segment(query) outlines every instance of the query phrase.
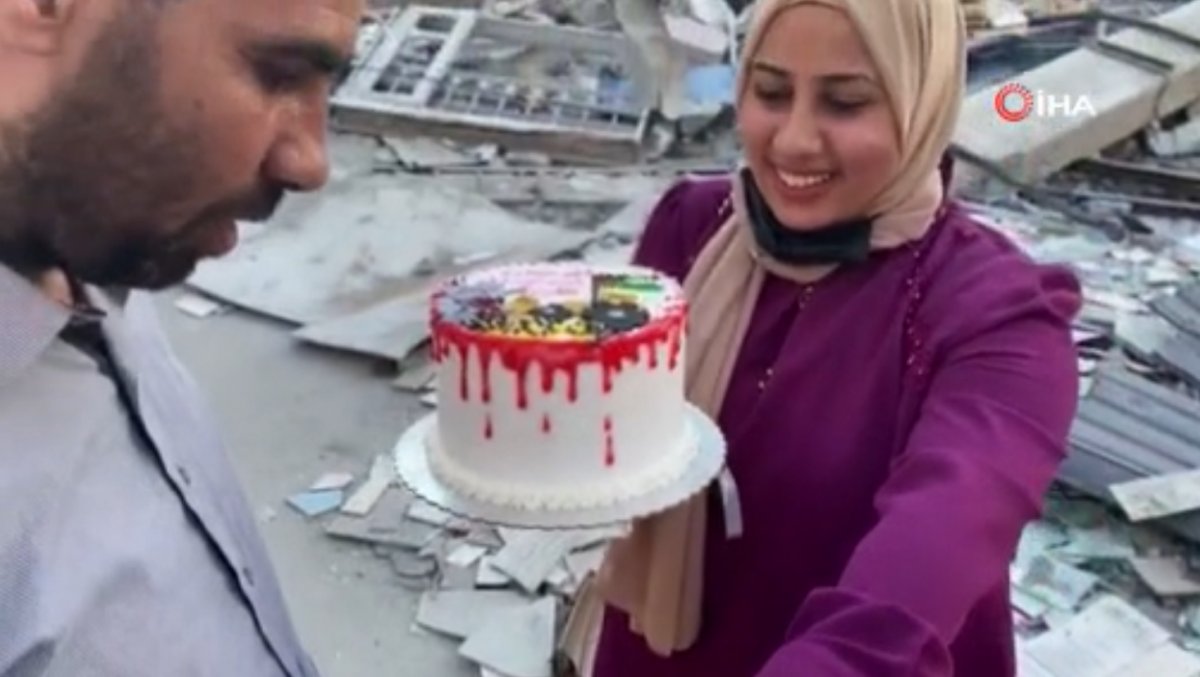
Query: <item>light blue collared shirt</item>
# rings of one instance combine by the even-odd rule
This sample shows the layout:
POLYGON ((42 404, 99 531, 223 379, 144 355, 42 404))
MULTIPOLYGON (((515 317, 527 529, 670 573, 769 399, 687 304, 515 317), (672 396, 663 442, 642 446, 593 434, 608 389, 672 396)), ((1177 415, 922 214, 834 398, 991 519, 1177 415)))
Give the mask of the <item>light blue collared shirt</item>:
POLYGON ((104 293, 88 290, 98 314, 74 313, 48 299, 25 279, 0 265, 0 677, 316 677, 317 670, 299 644, 265 548, 211 416, 194 383, 172 353, 149 298, 142 292, 104 293), (112 367, 85 341, 64 340, 64 335, 90 332, 105 336, 112 367))

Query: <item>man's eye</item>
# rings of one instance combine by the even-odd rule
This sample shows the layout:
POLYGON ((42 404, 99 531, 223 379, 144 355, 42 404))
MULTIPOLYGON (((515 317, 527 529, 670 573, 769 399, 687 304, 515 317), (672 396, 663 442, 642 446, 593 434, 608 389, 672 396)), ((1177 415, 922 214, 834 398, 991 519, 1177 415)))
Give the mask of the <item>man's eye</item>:
POLYGON ((271 60, 273 61, 256 61, 253 66, 256 77, 265 90, 272 92, 290 91, 302 87, 306 82, 310 74, 310 69, 306 66, 298 64, 271 60))

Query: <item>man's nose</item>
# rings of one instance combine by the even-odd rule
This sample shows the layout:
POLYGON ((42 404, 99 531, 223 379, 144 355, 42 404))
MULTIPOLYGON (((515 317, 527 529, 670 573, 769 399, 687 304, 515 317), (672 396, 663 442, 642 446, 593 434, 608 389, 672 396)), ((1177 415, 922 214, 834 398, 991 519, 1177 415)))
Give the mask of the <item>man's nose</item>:
POLYGON ((281 130, 279 137, 268 158, 266 170, 270 178, 297 191, 314 191, 325 185, 329 178, 330 172, 326 133, 327 115, 323 103, 296 113, 281 130))

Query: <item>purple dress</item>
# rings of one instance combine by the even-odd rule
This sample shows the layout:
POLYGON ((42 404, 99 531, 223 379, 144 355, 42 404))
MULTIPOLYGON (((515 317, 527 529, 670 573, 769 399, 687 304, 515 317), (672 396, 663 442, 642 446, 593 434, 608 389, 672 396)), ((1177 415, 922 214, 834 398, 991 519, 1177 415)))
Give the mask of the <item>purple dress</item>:
MULTIPOLYGON (((595 677, 934 677, 1006 677, 1016 674, 1008 570, 1022 527, 1039 515, 1044 495, 1066 453, 1068 433, 1077 403, 1077 365, 1069 326, 1081 303, 1078 283, 1069 271, 1034 264, 1002 236, 975 223, 960 207, 950 204, 923 241, 833 273, 801 303, 798 284, 767 276, 718 421, 729 441, 729 464, 741 491, 745 533, 738 540, 726 540, 719 502, 710 504, 701 635, 695 647, 664 660, 649 651, 618 610, 606 612, 595 677)), ((670 190, 656 207, 636 254, 636 261, 681 278, 718 224, 728 181, 684 181, 670 190)))

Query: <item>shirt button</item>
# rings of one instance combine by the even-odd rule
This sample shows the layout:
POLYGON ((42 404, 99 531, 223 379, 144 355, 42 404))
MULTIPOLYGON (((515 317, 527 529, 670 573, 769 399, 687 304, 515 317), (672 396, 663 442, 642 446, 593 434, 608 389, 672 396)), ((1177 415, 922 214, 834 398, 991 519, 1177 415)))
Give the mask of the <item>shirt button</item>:
POLYGON ((185 467, 179 464, 176 469, 183 484, 191 486, 191 480, 190 475, 185 467))
POLYGON ((252 587, 254 586, 254 578, 252 570, 248 567, 243 567, 241 570, 242 576, 244 581, 247 586, 252 587))

